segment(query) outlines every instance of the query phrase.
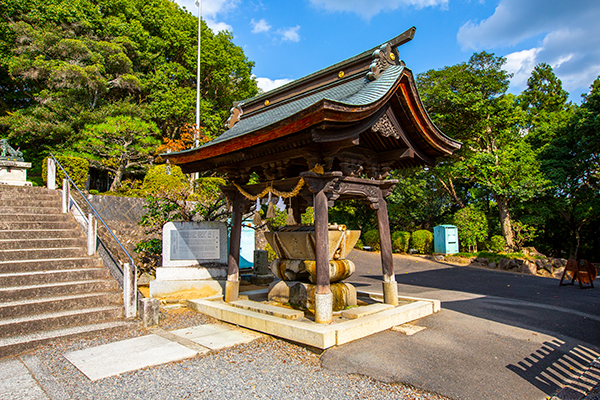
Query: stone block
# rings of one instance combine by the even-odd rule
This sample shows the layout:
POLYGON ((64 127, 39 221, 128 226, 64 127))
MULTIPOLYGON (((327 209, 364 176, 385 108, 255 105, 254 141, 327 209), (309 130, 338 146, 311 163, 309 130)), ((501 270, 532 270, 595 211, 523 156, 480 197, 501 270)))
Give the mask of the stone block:
POLYGON ((154 326, 159 324, 159 313, 160 301, 155 298, 143 298, 139 300, 138 309, 138 317, 142 322, 145 327, 154 326))
MULTIPOLYGON (((269 290, 268 300, 283 303, 287 303, 312 310, 314 310, 315 305, 314 301, 314 297, 316 285, 302 282, 298 282, 280 281, 271 287, 269 290)), ((336 311, 342 310, 348 307, 357 305, 357 299, 356 290, 353 285, 343 282, 339 282, 330 285, 331 292, 333 293, 333 310, 336 311)))
POLYGON ((6 160, 0 160, 0 184, 3 184, 17 186, 30 186, 33 184, 27 181, 27 169, 31 168, 31 163, 24 162, 20 161, 6 160))
POLYGON ((268 257, 268 251, 264 250, 254 250, 254 261, 253 270, 255 274, 260 275, 266 275, 270 274, 269 264, 268 257))
POLYGON ((212 263, 227 264, 228 243, 227 236, 227 227, 225 223, 219 222, 201 221, 203 222, 170 222, 164 225, 163 230, 163 267, 179 267, 196 266, 207 263, 212 263))

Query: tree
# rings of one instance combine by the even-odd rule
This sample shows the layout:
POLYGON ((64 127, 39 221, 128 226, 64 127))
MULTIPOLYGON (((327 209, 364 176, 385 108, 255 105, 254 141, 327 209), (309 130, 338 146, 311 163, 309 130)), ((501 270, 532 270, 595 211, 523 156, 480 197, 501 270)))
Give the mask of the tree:
POLYGON ((558 130, 555 136, 540 155, 543 171, 550 182, 549 189, 552 196, 552 206, 561 217, 571 233, 571 243, 568 254, 572 258, 577 258, 580 245, 582 229, 587 225, 592 225, 600 220, 600 76, 593 83, 589 94, 585 96, 581 105, 564 128, 558 130))
POLYGON ((467 248, 469 252, 477 252, 477 243, 487 239, 488 231, 488 224, 485 215, 482 211, 476 209, 472 204, 459 210, 454 214, 453 219, 454 225, 458 227, 459 243, 463 248, 467 248))
MULTIPOLYGON (((126 116, 154 122, 163 136, 178 141, 181 127, 194 123, 195 113, 198 18, 169 0, 32 0, 25 3, 19 0, 3 0, 0 4, 0 134, 23 149, 29 159, 42 159, 48 151, 66 152, 77 142, 86 126, 104 123, 108 117, 126 116)), ((233 45, 231 33, 214 33, 202 22, 203 47, 202 58, 202 121, 204 133, 213 137, 222 133, 232 102, 253 96, 259 91, 251 71, 253 64, 245 57, 241 48, 233 45)))
POLYGON ((436 71, 432 70, 418 76, 419 88, 425 105, 433 120, 445 133, 463 142, 463 147, 443 165, 444 187, 456 199, 453 182, 458 179, 466 179, 475 186, 487 190, 494 199, 498 207, 502 234, 510 248, 514 248, 511 211, 511 205, 534 197, 543 191, 544 182, 532 148, 524 141, 519 126, 523 123, 524 115, 513 96, 506 93, 511 75, 502 69, 507 59, 484 52, 473 54, 468 63, 463 63, 436 71))
POLYGON ((131 168, 147 165, 153 160, 153 155, 160 142, 156 137, 158 130, 155 125, 137 118, 125 116, 107 118, 105 122, 99 124, 86 126, 83 132, 83 139, 75 144, 76 148, 92 157, 98 165, 114 174, 114 179, 109 190, 114 191, 120 186, 124 173, 131 168))
POLYGON ((568 94, 562 87, 562 83, 554 73, 552 67, 545 63, 540 63, 533 69, 531 77, 527 80, 527 87, 518 97, 517 102, 521 108, 525 111, 525 121, 524 128, 527 132, 527 141, 536 149, 540 149, 551 141, 558 127, 563 125, 571 118, 576 107, 571 103, 567 102, 568 98, 568 94))

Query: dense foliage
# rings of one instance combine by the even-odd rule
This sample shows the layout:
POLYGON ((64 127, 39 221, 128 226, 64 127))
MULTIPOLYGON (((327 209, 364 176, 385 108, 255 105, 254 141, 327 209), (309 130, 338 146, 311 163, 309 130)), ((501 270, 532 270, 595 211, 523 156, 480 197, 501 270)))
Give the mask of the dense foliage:
POLYGON ((433 232, 426 230, 418 230, 413 232, 410 238, 410 248, 422 254, 427 253, 431 253, 433 250, 433 232))
MULTIPOLYGON (((169 0, 30 0, 5 0, 0 3, 0 137, 7 137, 13 145, 22 149, 26 158, 37 166, 47 153, 71 154, 75 151, 97 161, 97 165, 111 172, 119 185, 120 175, 126 170, 149 165, 124 155, 123 148, 127 145, 112 138, 102 143, 103 151, 93 152, 101 133, 118 132, 126 119, 130 125, 135 124, 135 143, 128 147, 143 154, 145 161, 155 154, 161 138, 177 140, 183 128, 195 122, 198 18, 169 0)), ((232 102, 253 96, 258 92, 251 70, 254 65, 245 56, 241 48, 232 43, 233 36, 226 32, 213 33, 202 21, 202 86, 201 117, 202 135, 209 138, 221 134, 232 102)))
POLYGON ((486 240, 488 236, 488 223, 485 214, 481 211, 476 209, 472 204, 457 211, 453 217, 453 224, 458 227, 459 245, 467 251, 470 252, 477 252, 478 242, 482 242, 486 240))
MULTIPOLYGON (((64 169, 78 188, 84 188, 88 174, 89 164, 88 160, 80 157, 59 156, 61 155, 55 157, 60 164, 60 166, 56 165, 56 173, 55 180, 56 188, 62 188, 62 182, 65 177, 64 169)), ((42 163, 42 175, 44 186, 47 182, 47 173, 48 159, 51 157, 46 157, 42 163)))

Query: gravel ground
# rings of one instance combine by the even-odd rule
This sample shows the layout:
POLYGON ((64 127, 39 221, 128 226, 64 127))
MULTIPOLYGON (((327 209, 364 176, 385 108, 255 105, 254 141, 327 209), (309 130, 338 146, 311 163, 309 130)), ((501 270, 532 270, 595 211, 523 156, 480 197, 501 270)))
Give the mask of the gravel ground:
MULTIPOLYGON (((317 399, 321 400, 348 399, 388 399, 441 400, 447 398, 402 385, 378 382, 364 376, 340 374, 321 369, 319 356, 305 347, 270 337, 264 337, 253 342, 218 351, 214 351, 186 360, 148 368, 92 382, 80 372, 61 355, 67 352, 152 333, 141 327, 134 327, 128 330, 114 334, 60 341, 33 352, 72 399, 221 399, 317 399)), ((160 328, 170 330, 216 322, 213 318, 183 308, 162 313, 160 328)))

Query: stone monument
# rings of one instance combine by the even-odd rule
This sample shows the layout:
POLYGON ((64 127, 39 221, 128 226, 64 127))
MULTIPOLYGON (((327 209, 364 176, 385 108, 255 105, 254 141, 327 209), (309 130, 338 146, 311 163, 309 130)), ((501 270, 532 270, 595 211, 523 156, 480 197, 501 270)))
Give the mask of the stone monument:
POLYGON ((27 169, 31 168, 31 163, 24 162, 23 155, 19 149, 16 150, 9 145, 7 139, 0 139, 0 184, 18 186, 32 186, 32 183, 27 181, 27 169))
POLYGON ((163 256, 162 267, 156 268, 156 280, 150 282, 150 297, 168 297, 184 291, 189 291, 191 295, 198 298, 222 295, 227 275, 227 264, 228 244, 227 225, 222 222, 169 222, 163 226, 163 256))

